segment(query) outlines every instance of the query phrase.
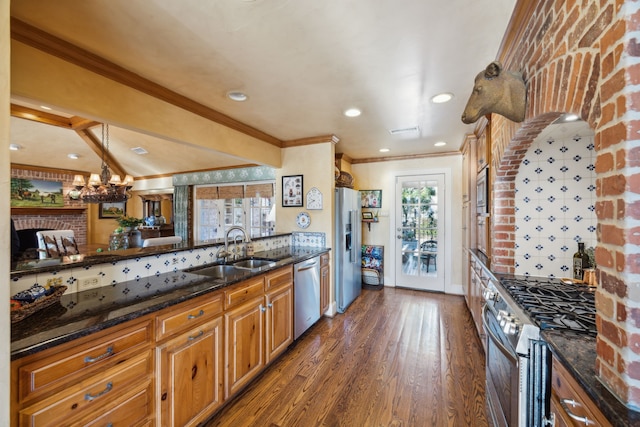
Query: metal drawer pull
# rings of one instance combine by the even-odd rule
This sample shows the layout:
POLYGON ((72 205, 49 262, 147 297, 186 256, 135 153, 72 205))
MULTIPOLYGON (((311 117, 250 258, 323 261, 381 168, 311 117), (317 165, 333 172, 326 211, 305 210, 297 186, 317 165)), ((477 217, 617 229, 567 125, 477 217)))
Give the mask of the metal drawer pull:
POLYGON ((94 363, 103 359, 113 354, 113 345, 109 346, 104 354, 94 357, 86 356, 84 360, 86 364, 87 363, 94 363))
POLYGON ((112 390, 113 384, 112 386, 112 382, 108 382, 104 390, 95 395, 91 395, 90 393, 85 394, 85 400, 90 401, 92 401, 107 393, 112 390))
POLYGON ((198 314, 194 315, 193 314, 189 314, 188 317, 189 320, 200 317, 203 315, 204 315, 204 310, 201 309, 198 314))
POLYGON ((568 416, 575 420, 575 421, 580 422, 587 426, 592 425, 596 425, 596 423, 592 421, 586 416, 582 417, 575 414, 569 409, 569 405, 575 407, 582 406, 580 403, 572 399, 561 399, 560 402, 563 409, 564 409, 568 416))
POLYGON ((193 336, 189 336, 188 339, 189 341, 194 340, 200 337, 204 334, 204 332, 202 329, 198 334, 193 336))

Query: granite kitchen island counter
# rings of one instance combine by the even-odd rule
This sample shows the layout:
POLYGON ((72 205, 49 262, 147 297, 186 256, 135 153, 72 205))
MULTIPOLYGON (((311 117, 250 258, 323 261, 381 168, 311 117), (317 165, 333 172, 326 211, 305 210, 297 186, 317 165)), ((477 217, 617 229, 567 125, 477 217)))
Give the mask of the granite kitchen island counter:
POLYGON ((234 276, 233 280, 217 280, 191 272, 181 271, 160 274, 92 289, 80 292, 64 294, 59 302, 38 312, 11 326, 11 359, 14 360, 25 356, 93 333, 223 288, 255 276, 326 253, 328 248, 289 247, 258 252, 254 256, 277 260, 272 266, 253 271, 247 270, 240 276, 234 276))

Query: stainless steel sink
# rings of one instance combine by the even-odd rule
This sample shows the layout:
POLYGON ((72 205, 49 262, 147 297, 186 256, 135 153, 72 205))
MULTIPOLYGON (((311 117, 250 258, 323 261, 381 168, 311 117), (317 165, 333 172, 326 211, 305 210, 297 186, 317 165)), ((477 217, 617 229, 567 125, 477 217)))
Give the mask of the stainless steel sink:
POLYGON ((266 266, 274 266, 276 262, 274 260, 266 259, 262 259, 250 258, 252 259, 247 259, 234 262, 232 266, 241 269, 254 270, 259 269, 266 266))
POLYGON ((200 275, 204 275, 216 279, 231 280, 238 277, 246 274, 246 272, 241 269, 236 268, 232 265, 215 265, 206 267, 189 270, 189 272, 200 275))

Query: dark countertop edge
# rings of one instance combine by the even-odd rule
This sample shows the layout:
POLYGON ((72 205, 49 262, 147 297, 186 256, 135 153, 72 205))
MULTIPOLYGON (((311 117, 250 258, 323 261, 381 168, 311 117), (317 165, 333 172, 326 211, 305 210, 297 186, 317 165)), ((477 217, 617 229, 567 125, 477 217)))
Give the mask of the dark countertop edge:
MULTIPOLYGON (((247 275, 227 281, 213 280, 202 275, 202 280, 187 286, 169 291, 153 299, 155 304, 136 310, 135 306, 140 304, 140 301, 133 301, 130 305, 117 307, 118 311, 131 307, 128 312, 124 312, 118 316, 107 320, 99 320, 104 317, 104 313, 97 313, 93 316, 88 316, 70 323, 59 326, 52 330, 55 336, 47 337, 46 331, 37 333, 44 336, 43 340, 35 344, 26 345, 19 348, 13 348, 15 342, 12 342, 11 357, 12 361, 71 341, 128 321, 134 320, 141 317, 224 288, 259 275, 265 274, 283 267, 301 262, 329 252, 331 248, 299 247, 293 249, 302 249, 306 251, 305 255, 283 257, 274 266, 254 271, 247 270, 247 275)), ((262 254, 270 252, 268 250, 263 252, 257 252, 254 256, 258 257, 262 254)), ((20 322, 11 326, 16 327, 20 322)))
POLYGON ((542 331, 541 336, 549 345, 551 351, 568 371, 598 407, 606 418, 615 426, 640 426, 640 412, 626 406, 598 379, 595 371, 596 359, 596 338, 578 334, 554 331, 542 331))
MULTIPOLYGON (((44 264, 48 261, 58 263, 50 265, 46 265, 20 270, 15 269, 15 265, 12 264, 10 274, 10 280, 18 279, 23 276, 49 272, 56 272, 72 268, 92 266, 98 264, 106 264, 124 260, 176 252, 177 251, 184 251, 195 250, 212 246, 224 245, 224 239, 214 239, 207 241, 201 241, 193 243, 186 242, 170 245, 142 248, 134 248, 119 250, 118 253, 107 251, 96 254, 81 254, 82 260, 73 260, 73 256, 65 256, 60 258, 29 261, 38 261, 44 264)), ((275 233, 269 236, 252 238, 252 242, 268 239, 292 235, 292 233, 275 233)))

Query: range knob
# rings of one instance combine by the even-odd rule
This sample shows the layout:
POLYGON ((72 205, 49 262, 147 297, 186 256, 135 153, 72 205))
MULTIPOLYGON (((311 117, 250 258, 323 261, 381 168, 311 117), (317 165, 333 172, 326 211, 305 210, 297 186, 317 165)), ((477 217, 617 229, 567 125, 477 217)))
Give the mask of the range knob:
POLYGON ((518 333, 519 327, 518 323, 515 319, 511 318, 510 321, 506 322, 504 326, 503 327, 503 332, 507 335, 514 335, 518 333))
POLYGON ((502 322, 502 320, 503 318, 508 316, 509 315, 507 311, 503 310, 499 310, 496 316, 496 318, 498 322, 502 322))
POLYGON ((496 299, 497 293, 491 289, 487 288, 486 287, 483 291, 483 297, 485 300, 486 301, 495 301, 496 299))

